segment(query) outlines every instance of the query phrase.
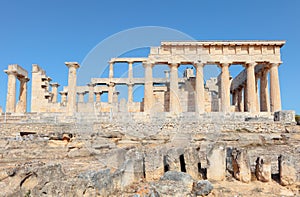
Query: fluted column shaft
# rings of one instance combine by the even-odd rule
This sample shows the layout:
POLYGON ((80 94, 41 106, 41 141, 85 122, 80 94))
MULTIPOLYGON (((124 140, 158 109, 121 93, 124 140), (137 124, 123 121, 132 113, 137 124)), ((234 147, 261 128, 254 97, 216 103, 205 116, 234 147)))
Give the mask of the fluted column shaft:
POLYGON ((94 93, 96 97, 96 102, 100 103, 101 101, 101 92, 96 92, 94 93))
POLYGON ((270 110, 269 98, 268 89, 268 77, 267 79, 268 70, 264 70, 261 72, 260 85, 260 110, 263 112, 269 112, 270 110))
POLYGON ((150 112, 152 107, 154 98, 153 93, 153 73, 152 69, 153 65, 151 63, 145 62, 144 61, 143 65, 145 69, 145 78, 144 95, 144 111, 148 113, 150 112))
POLYGON ((69 68, 68 81, 68 91, 67 108, 67 115, 72 116, 76 111, 76 89, 77 77, 76 72, 79 67, 80 67, 78 63, 76 62, 67 62, 65 63, 68 68, 69 68))
POLYGON ((127 84, 128 88, 128 103, 132 103, 133 101, 133 84, 127 84))
POLYGON ((278 66, 281 64, 277 63, 273 63, 271 64, 270 65, 270 92, 271 108, 271 112, 280 111, 281 109, 281 104, 280 87, 279 83, 278 66))
POLYGON ((84 101, 84 94, 86 93, 83 92, 77 93, 78 95, 78 102, 83 103, 84 101))
POLYGON ((247 83, 244 85, 244 112, 248 112, 248 96, 247 83))
POLYGON ((246 63, 247 79, 247 108, 250 113, 255 113, 257 112, 256 103, 256 95, 255 78, 255 67, 256 63, 248 63, 247 65, 246 63))
POLYGON ((204 64, 202 63, 195 63, 194 65, 196 69, 196 76, 195 93, 196 99, 195 97, 196 108, 196 112, 200 112, 200 113, 205 111, 204 102, 205 104, 204 89, 204 79, 203 70, 204 64))
POLYGON ((113 70, 114 63, 113 62, 109 62, 109 78, 113 78, 114 73, 113 70))
POLYGON ((8 75, 8 84, 7 91, 6 108, 6 112, 10 112, 11 113, 15 112, 16 106, 16 77, 14 73, 12 72, 6 72, 8 75))
POLYGON ((88 101, 89 103, 93 103, 94 101, 94 90, 95 84, 90 83, 89 85, 88 83, 89 90, 88 101))
POLYGON ((243 93, 242 89, 239 89, 237 93, 237 102, 238 110, 239 112, 243 112, 244 110, 243 100, 243 96, 242 93, 243 93))
POLYGON ((108 86, 108 103, 113 103, 113 98, 114 88, 115 84, 113 83, 109 83, 108 86))
POLYGON ((20 113, 24 113, 26 112, 27 104, 27 82, 30 80, 27 78, 20 78, 20 89, 19 98, 18 107, 16 108, 16 112, 20 113))
POLYGON ((178 68, 179 64, 175 63, 173 63, 169 65, 170 69, 170 112, 177 113, 179 112, 180 102, 179 104, 178 86, 178 68))
POLYGON ((52 90, 51 89, 52 97, 52 103, 56 103, 57 101, 58 94, 58 90, 59 84, 57 83, 52 83, 51 85, 50 83, 52 90))
POLYGON ((222 72, 221 75, 221 111, 224 112, 230 112, 230 81, 229 68, 230 64, 228 63, 223 63, 221 64, 220 64, 222 72))

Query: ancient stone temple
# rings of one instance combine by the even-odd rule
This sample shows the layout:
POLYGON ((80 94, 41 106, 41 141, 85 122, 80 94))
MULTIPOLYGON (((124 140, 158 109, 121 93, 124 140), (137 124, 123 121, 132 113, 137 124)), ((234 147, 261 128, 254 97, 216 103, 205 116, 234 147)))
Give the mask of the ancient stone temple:
MULTIPOLYGON (((51 79, 39 65, 32 65, 32 71, 31 112, 61 112, 71 116, 75 113, 114 112, 144 112, 149 114, 159 112, 170 112, 175 115, 184 112, 195 112, 199 113, 210 112, 249 112, 254 115, 263 112, 275 112, 281 110, 280 86, 278 72, 278 68, 281 63, 280 49, 286 41, 196 41, 182 42, 176 41, 174 42, 162 42, 160 47, 151 47, 149 56, 145 58, 112 58, 109 62, 109 76, 105 78, 94 78, 85 86, 76 86, 76 73, 80 65, 75 62, 65 62, 69 70, 68 81, 68 86, 64 86, 60 93, 62 99, 58 102, 58 83, 51 83, 51 79), (208 65, 217 65, 221 71, 220 75, 205 82, 203 68, 208 65), (114 78, 114 63, 128 63, 128 78, 114 78), (133 88, 138 85, 144 85, 144 97, 142 102, 134 102, 133 95, 133 88), (165 71, 165 78, 153 78, 153 68, 160 65, 168 65, 170 69, 165 71), (128 89, 128 98, 126 102, 120 103, 118 96, 117 85, 126 85, 128 89), (133 63, 142 63, 144 68, 144 78, 134 78, 133 73, 133 63), (242 72, 232 79, 229 71, 229 67, 238 65, 244 68, 242 72), (178 75, 178 69, 182 64, 191 66, 192 68, 187 69, 182 77, 178 75), (107 102, 102 101, 100 96, 104 93, 108 94, 107 102), (89 99, 84 99, 87 93, 89 99)), ((26 109, 26 83, 29 79, 26 71, 17 65, 9 65, 8 70, 4 71, 8 74, 8 84, 6 112, 17 113, 24 113, 26 109), (15 83, 17 77, 21 83, 20 97, 16 106, 16 98, 15 83)))
POLYGON ((36 64, 32 65, 31 78, 27 71, 17 64, 11 65, 4 71, 8 76, 6 111, 0 114, 0 196, 154 196, 252 196, 300 196, 300 153, 299 149, 300 127, 295 122, 295 111, 281 109, 280 86, 278 68, 282 62, 280 52, 285 41, 175 41, 161 43, 160 47, 151 47, 148 57, 112 57, 108 62, 107 77, 91 78, 85 85, 79 86, 77 82, 79 62, 64 62, 68 71, 68 84, 64 86, 52 81, 43 68, 36 64), (218 76, 205 78, 205 66, 216 65, 221 72, 218 76), (126 101, 117 90, 120 85, 127 86, 128 96, 126 101), (117 65, 125 65, 127 69, 125 77, 118 77, 117 65), (138 77, 133 74, 138 65, 143 65, 144 77, 138 77), (133 89, 139 86, 144 88, 138 103, 133 89), (229 67, 239 66, 242 70, 233 77, 229 67), (31 83, 31 95, 27 95, 27 83, 30 77, 31 83), (158 78, 155 67, 164 66, 158 78), (31 108, 27 107, 31 99, 31 108))

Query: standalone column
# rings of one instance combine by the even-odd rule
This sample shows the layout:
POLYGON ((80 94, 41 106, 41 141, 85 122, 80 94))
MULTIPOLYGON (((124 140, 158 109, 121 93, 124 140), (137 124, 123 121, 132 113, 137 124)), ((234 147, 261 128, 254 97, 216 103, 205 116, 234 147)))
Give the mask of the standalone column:
POLYGON ((243 112, 244 111, 243 98, 243 90, 241 89, 239 89, 237 95, 238 99, 237 97, 237 102, 238 110, 239 112, 243 112))
POLYGON ((144 111, 148 113, 150 112, 153 104, 153 82, 152 69, 153 65, 150 63, 144 62, 143 65, 145 69, 145 78, 144 95, 144 111))
POLYGON ((16 112, 20 113, 24 113, 26 112, 27 104, 27 83, 29 80, 29 79, 25 77, 21 77, 23 78, 20 78, 20 92, 19 96, 18 107, 16 108, 16 112))
POLYGON ((247 65, 246 63, 247 75, 247 108, 250 113, 256 113, 257 111, 256 105, 256 101, 255 96, 256 98, 255 78, 255 63, 248 63, 247 65))
POLYGON ((204 64, 202 63, 195 63, 194 65, 196 69, 196 80, 195 89, 196 89, 195 93, 196 99, 195 97, 196 108, 196 112, 200 112, 200 113, 205 111, 204 106, 205 101, 204 94, 204 81, 203 70, 204 64))
POLYGON ((179 113, 180 104, 179 100, 178 89, 178 68, 179 64, 175 63, 173 63, 169 65, 170 69, 170 112, 177 113, 179 113))
POLYGON ((131 84, 127 84, 128 88, 128 103, 132 103, 133 101, 133 84, 129 83, 131 84))
POLYGON ((80 67, 78 63, 76 62, 65 62, 66 66, 69 68, 68 83, 68 93, 67 110, 67 114, 68 116, 72 116, 76 111, 76 87, 77 77, 76 72, 79 67, 80 67))
POLYGON ((96 102, 100 103, 101 101, 101 93, 103 92, 96 92, 94 93, 96 96, 96 102))
POLYGON ((83 103, 84 101, 84 96, 85 92, 79 92, 77 93, 78 97, 78 101, 79 103, 83 103))
POLYGON ((15 73, 9 71, 5 71, 8 76, 8 84, 7 91, 6 108, 6 112, 10 112, 11 113, 15 112, 16 106, 16 78, 15 73))
POLYGON ((115 84, 113 83, 109 83, 108 86, 108 103, 113 103, 113 98, 114 88, 115 84))
POLYGON ((269 98, 268 89, 268 77, 267 79, 268 70, 263 70, 261 74, 260 83, 260 108, 262 112, 269 112, 270 110, 269 98))
POLYGON ((280 111, 281 109, 281 104, 280 87, 279 83, 278 66, 281 64, 277 63, 273 63, 271 64, 270 65, 270 92, 271 108, 271 112, 280 111))
POLYGON ((113 78, 114 72, 113 73, 113 68, 114 62, 109 62, 110 66, 109 64, 109 78, 113 78))
POLYGON ((95 84, 89 83, 88 85, 89 89, 89 93, 88 100, 89 103, 93 103, 94 101, 94 90, 95 84))
POLYGON ((236 106, 237 102, 238 90, 234 90, 232 93, 232 105, 235 106, 236 106))
POLYGON ((56 103, 57 102, 58 90, 59 84, 57 83, 51 83, 50 85, 52 89, 51 94, 52 92, 52 103, 56 103))
POLYGON ((221 77, 221 111, 224 112, 230 112, 230 83, 229 68, 230 64, 228 63, 223 63, 221 64, 220 65, 222 70, 221 77))
POLYGON ((247 88, 247 84, 245 84, 244 87, 244 112, 248 112, 248 96, 247 92, 248 92, 247 88))

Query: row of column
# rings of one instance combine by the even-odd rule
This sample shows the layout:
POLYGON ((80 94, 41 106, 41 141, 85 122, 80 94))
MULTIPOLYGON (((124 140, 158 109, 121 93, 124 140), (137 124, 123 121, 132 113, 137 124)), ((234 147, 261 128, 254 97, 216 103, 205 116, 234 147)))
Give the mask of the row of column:
MULTIPOLYGON (((247 73, 247 77, 244 94, 245 102, 244 110, 253 113, 259 112, 257 93, 257 82, 255 76, 255 69, 256 63, 247 63, 245 65, 247 73)), ((221 103, 220 110, 223 112, 231 112, 230 95, 230 76, 229 71, 230 63, 220 63, 221 71, 221 82, 220 86, 221 93, 220 97, 221 103)), ((176 63, 169 64, 170 70, 170 112, 176 113, 180 113, 180 101, 178 93, 178 68, 180 64, 176 63)), ((272 112, 281 110, 280 90, 278 72, 278 64, 272 63, 274 64, 270 64, 270 78, 271 110, 272 112)), ((144 112, 150 112, 154 103, 153 92, 153 75, 152 71, 154 64, 146 62, 143 65, 145 69, 145 79, 144 102, 144 112)), ((205 101, 204 94, 204 84, 203 71, 204 63, 194 63, 196 70, 195 98, 196 106, 196 112, 204 112, 204 105, 205 101)), ((267 72, 263 72, 261 79, 260 97, 261 103, 261 109, 264 111, 268 110, 268 99, 267 92, 268 88, 267 83, 267 72)), ((239 96, 238 100, 240 106, 241 98, 241 91, 236 94, 239 96)), ((233 101, 236 102, 236 95, 233 96, 233 101)))
POLYGON ((268 65, 259 73, 255 73, 255 69, 256 63, 250 63, 246 65, 247 77, 246 84, 239 88, 233 91, 233 105, 237 104, 238 111, 247 111, 252 113, 256 113, 260 111, 263 112, 273 112, 281 110, 280 86, 279 83, 278 68, 280 64, 276 63, 272 63, 268 65), (260 98, 258 101, 258 79, 260 79, 260 98), (270 71, 270 97, 269 97, 268 74, 270 71))

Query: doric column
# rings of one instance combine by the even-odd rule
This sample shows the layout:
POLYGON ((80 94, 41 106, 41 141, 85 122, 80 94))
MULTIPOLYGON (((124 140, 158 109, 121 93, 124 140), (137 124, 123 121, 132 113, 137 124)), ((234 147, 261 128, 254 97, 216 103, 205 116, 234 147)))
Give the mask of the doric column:
POLYGON ((132 103, 133 101, 133 85, 134 84, 131 83, 127 84, 128 88, 128 103, 132 103))
POLYGON ((28 78, 24 77, 23 77, 19 79, 20 83, 20 91, 19 96, 18 107, 16 108, 16 112, 20 113, 24 113, 26 112, 27 104, 27 83, 29 80, 28 78))
POLYGON ((259 112, 260 110, 260 106, 258 96, 258 81, 259 77, 257 74, 255 77, 255 102, 256 112, 259 112))
POLYGON ((243 112, 244 111, 243 98, 243 90, 242 89, 238 89, 237 96, 237 104, 238 110, 239 112, 243 112))
POLYGON ((196 69, 196 77, 195 92, 195 96, 196 96, 195 100, 196 108, 196 112, 203 112, 205 111, 204 102, 205 104, 204 91, 204 81, 203 68, 205 64, 203 63, 195 63, 194 65, 196 69))
POLYGON ((130 82, 132 82, 133 76, 133 62, 128 62, 128 77, 130 82))
POLYGON ((15 112, 16 108, 16 77, 14 72, 8 71, 4 71, 8 76, 8 84, 7 91, 6 108, 6 112, 11 112, 11 113, 15 112))
POLYGON ((256 103, 256 96, 255 79, 255 69, 256 63, 248 63, 246 64, 247 74, 247 98, 248 96, 247 103, 247 108, 250 113, 255 113, 257 112, 256 103))
POLYGON ((113 83, 109 83, 108 86, 108 103, 113 103, 113 98, 114 88, 115 84, 113 83))
POLYGON ((101 101, 101 96, 102 92, 94 92, 94 93, 96 97, 96 102, 100 103, 101 101))
POLYGON ((269 70, 265 69, 261 72, 260 85, 260 110, 263 112, 269 112, 270 110, 269 98, 268 89, 268 81, 267 74, 268 76, 268 71, 269 70))
POLYGON ((237 103, 238 90, 233 90, 232 95, 232 104, 234 107, 237 103))
POLYGON ((281 103, 280 88, 279 81, 278 68, 280 64, 278 63, 271 63, 270 66, 270 92, 271 108, 271 112, 280 111, 281 109, 281 103))
POLYGON ((114 73, 113 70, 114 62, 109 62, 109 78, 113 78, 114 73))
POLYGON ((153 77, 152 70, 153 64, 147 62, 143 62, 143 65, 145 69, 145 77, 144 94, 144 111, 148 113, 150 112, 153 104, 153 77))
POLYGON ((221 64, 220 64, 222 72, 221 75, 221 111, 224 112, 230 112, 230 81, 229 68, 230 64, 228 63, 223 63, 221 64))
POLYGON ((244 112, 248 112, 248 96, 247 92, 248 92, 247 88, 247 84, 248 83, 244 84, 244 112))
POLYGON ((77 69, 81 66, 76 62, 65 62, 65 65, 69 68, 68 83, 68 93, 67 110, 67 114, 68 116, 72 116, 76 111, 76 87, 77 77, 76 73, 77 69))
POLYGON ((88 85, 87 83, 89 90, 88 101, 89 103, 93 103, 94 101, 94 90, 95 84, 89 83, 88 85))
POLYGON ((57 101, 58 91, 58 87, 61 86, 57 83, 52 83, 50 84, 52 91, 51 89, 52 97, 52 103, 56 103, 57 101))
POLYGON ((77 92, 78 97, 78 101, 79 103, 83 103, 84 102, 84 98, 85 92, 77 92))
POLYGON ((177 113, 179 113, 180 104, 179 100, 178 89, 178 68, 179 64, 175 63, 172 63, 169 65, 170 69, 170 112, 177 113))
POLYGON ((69 93, 61 91, 59 94, 61 95, 61 103, 64 104, 67 102, 67 94, 69 93))

